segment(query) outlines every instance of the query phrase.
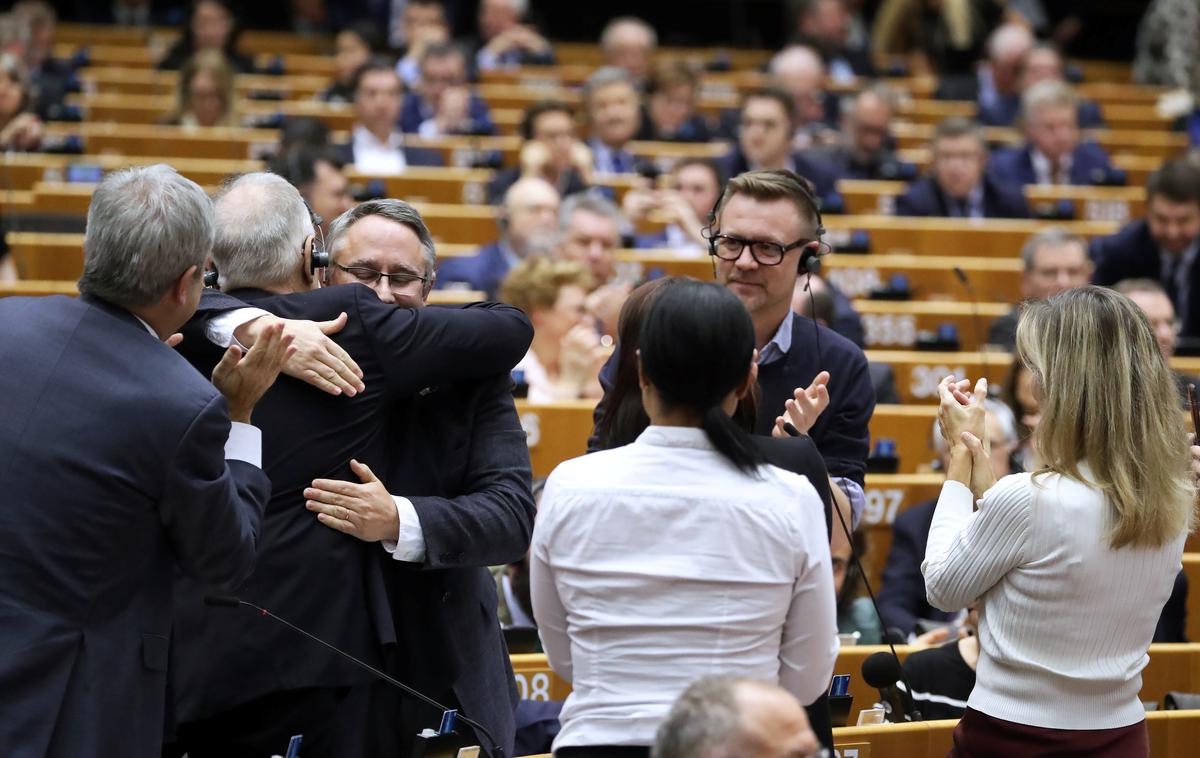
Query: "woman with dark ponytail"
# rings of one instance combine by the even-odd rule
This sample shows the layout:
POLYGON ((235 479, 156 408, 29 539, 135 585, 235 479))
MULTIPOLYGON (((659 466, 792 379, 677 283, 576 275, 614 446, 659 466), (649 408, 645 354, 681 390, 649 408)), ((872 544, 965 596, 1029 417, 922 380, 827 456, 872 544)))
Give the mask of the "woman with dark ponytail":
POLYGON ((813 702, 827 687, 837 649, 834 601, 823 502, 807 479, 769 464, 760 446, 731 416, 756 381, 753 323, 739 299, 719 286, 681 279, 659 289, 648 306, 638 334, 638 385, 648 425, 632 443, 562 463, 547 481, 531 548, 532 605, 551 666, 574 686, 562 712, 562 730, 555 744, 555 756, 648 756, 656 729, 676 697, 697 677, 728 673, 778 682, 804 703, 813 702))

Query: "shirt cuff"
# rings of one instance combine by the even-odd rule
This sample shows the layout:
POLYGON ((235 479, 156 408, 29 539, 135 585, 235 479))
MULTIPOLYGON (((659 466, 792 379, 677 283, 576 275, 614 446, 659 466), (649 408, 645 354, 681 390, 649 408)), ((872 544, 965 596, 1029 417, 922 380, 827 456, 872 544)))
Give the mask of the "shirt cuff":
POLYGON ((234 333, 239 327, 262 316, 269 315, 267 311, 260 309, 247 307, 225 312, 211 318, 206 326, 206 337, 213 343, 223 348, 236 344, 239 348, 246 349, 246 347, 236 340, 234 333))
POLYGON ((961 482, 953 480, 946 480, 943 484, 937 507, 945 513, 950 513, 959 517, 969 517, 974 509, 974 495, 970 488, 961 482))
POLYGON ((401 496, 392 495, 396 507, 399 526, 397 540, 394 542, 386 540, 382 542, 383 548, 392 556, 394 560, 413 563, 424 563, 426 552, 426 547, 422 528, 415 508, 409 499, 401 496))
POLYGON ((831 477, 832 481, 840 488, 847 497, 851 508, 852 521, 851 530, 857 529, 861 521, 865 508, 866 503, 864 489, 855 481, 845 477, 831 477))
POLYGON ((225 447, 225 459, 242 461, 262 469, 261 430, 253 425, 240 422, 232 421, 230 430, 225 447))

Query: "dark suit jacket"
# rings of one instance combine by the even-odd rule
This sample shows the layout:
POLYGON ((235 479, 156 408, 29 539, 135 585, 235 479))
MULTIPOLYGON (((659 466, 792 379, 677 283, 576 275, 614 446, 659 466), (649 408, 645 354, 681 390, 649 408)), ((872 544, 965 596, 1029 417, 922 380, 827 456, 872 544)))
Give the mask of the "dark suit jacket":
MULTIPOLYGON (((444 161, 440 152, 436 149, 406 146, 402 149, 408 166, 444 166, 444 161)), ((335 149, 345 164, 354 165, 355 156, 352 142, 335 146, 335 149)))
POLYGON ((928 537, 937 501, 929 501, 905 510, 896 517, 892 527, 893 539, 882 576, 882 585, 878 597, 879 611, 885 631, 895 629, 908 636, 916 630, 918 620, 950 621, 956 614, 937 610, 928 604, 921 564, 924 559, 928 537))
MULTIPOLYGON (((512 167, 499 170, 487 184, 486 191, 488 203, 495 205, 502 204, 507 191, 515 182, 521 178, 521 167, 512 167)), ((561 175, 555 187, 562 198, 588 190, 588 186, 584 179, 575 169, 571 168, 561 175)))
MULTIPOLYGON (((241 597, 262 605, 366 661, 380 664, 383 646, 395 641, 391 604, 386 595, 380 559, 383 549, 324 527, 304 507, 303 489, 317 478, 357 480, 348 467, 352 456, 379 473, 389 469, 388 436, 397 402, 426 388, 506 372, 526 351, 532 334, 526 317, 514 308, 495 304, 463 308, 401 309, 381 302, 370 289, 353 283, 283 296, 252 290, 206 296, 183 341, 194 346, 187 356, 203 371, 211 369, 215 351, 194 349, 206 343, 188 332, 202 330, 206 317, 248 302, 284 318, 326 320, 346 311, 349 324, 333 338, 354 358, 364 372, 365 391, 352 398, 329 396, 289 377, 281 377, 256 408, 255 419, 264 433, 264 467, 273 485, 258 568, 238 590, 241 597)), ((316 647, 278 624, 264 624, 248 615, 200 606, 194 592, 177 606, 177 619, 188 635, 180 634, 178 698, 181 723, 206 718, 268 694, 296 688, 348 686, 372 681, 372 676, 316 647)))
MULTIPOLYGON (((899 216, 951 216, 947 198, 932 177, 924 177, 913 182, 904 193, 896 198, 895 207, 895 214, 899 216)), ((1030 218, 1030 210, 1019 186, 1006 184, 984 175, 983 211, 985 218, 1030 218)))
MULTIPOLYGON (((435 113, 434 108, 426 103, 420 93, 410 92, 406 94, 400 117, 400 127, 403 132, 416 133, 423 122, 433 117, 435 113)), ((470 135, 495 135, 497 131, 487 103, 476 94, 471 93, 468 104, 468 113, 471 123, 470 135)))
POLYGON ((671 134, 662 133, 654 126, 647 109, 642 108, 642 125, 635 139, 642 141, 697 142, 710 142, 713 137, 712 132, 705 118, 701 115, 694 115, 688 118, 681 126, 679 130, 671 134))
MULTIPOLYGON (((978 109, 978 121, 984 126, 1007 127, 1012 126, 1016 123, 1020 109, 1020 95, 1014 94, 1003 96, 991 103, 980 103, 978 109)), ((1077 110, 1078 124, 1080 128, 1102 128, 1105 124, 1099 105, 1091 100, 1081 100, 1077 110)))
POLYGON ((255 465, 223 459, 230 426, 224 399, 212 385, 126 311, 92 298, 45 297, 0 299, 0 359, 8 369, 0 373, 0 488, 0 557, 0 743, 6 756, 126 756, 145 758, 160 756, 171 636, 172 577, 177 568, 211 585, 238 584, 254 567, 263 507, 271 490, 266 476, 255 465))
POLYGON ((417 511, 427 548, 424 564, 400 563, 378 550, 388 576, 398 643, 395 665, 402 680, 434 696, 451 695, 467 716, 481 722, 512 754, 513 714, 518 698, 498 620, 496 586, 487 567, 521 560, 528 549, 535 514, 528 444, 511 396, 512 379, 507 371, 484 380, 445 385, 430 393, 405 400, 394 412, 389 439, 392 448, 385 480, 390 492, 408 497, 417 511))
MULTIPOLYGON (((1107 153, 1097 143, 1084 141, 1078 144, 1072 153, 1072 163, 1069 175, 1071 185, 1124 184, 1124 173, 1112 166, 1107 153)), ((994 152, 989 163, 988 172, 999 182, 1020 186, 1035 184, 1037 180, 1032 161, 1032 149, 1028 144, 1020 147, 1003 148, 994 152)))
POLYGON ((467 257, 442 258, 438 265, 436 286, 440 289, 451 283, 469 285, 470 289, 485 292, 489 298, 495 298, 500 285, 510 269, 510 265, 498 241, 479 248, 474 255, 467 257))
POLYGON ((885 151, 866 162, 860 161, 847 148, 840 147, 821 152, 822 157, 834 168, 837 178, 841 179, 872 180, 905 180, 913 178, 917 172, 916 165, 899 160, 893 151, 885 151))
MULTIPOLYGON (((836 191, 837 171, 834 166, 821 158, 804 152, 795 152, 792 156, 797 172, 812 183, 816 195, 823 200, 836 191)), ((732 178, 749 170, 749 163, 739 148, 735 146, 730 152, 717 161, 723 177, 732 178)))
MULTIPOLYGON (((1095 285, 1111 286, 1122 280, 1130 278, 1147 278, 1157 281, 1162 281, 1162 264, 1159 247, 1150 234, 1148 224, 1144 219, 1129 223, 1111 236, 1094 238, 1090 244, 1089 252, 1096 266, 1092 280, 1095 285)), ((1181 333, 1186 336, 1200 336, 1200 264, 1192 265, 1189 303, 1174 302, 1176 311, 1183 324, 1181 333)))

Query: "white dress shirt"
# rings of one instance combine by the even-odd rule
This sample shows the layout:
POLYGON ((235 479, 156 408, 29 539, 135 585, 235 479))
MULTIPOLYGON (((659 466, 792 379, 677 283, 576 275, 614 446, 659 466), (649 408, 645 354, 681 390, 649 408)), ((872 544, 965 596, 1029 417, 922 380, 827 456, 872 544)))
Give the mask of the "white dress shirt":
POLYGON ((838 649, 835 604, 823 504, 805 477, 763 465, 754 477, 741 472, 715 450, 700 428, 650 426, 632 444, 566 461, 550 475, 543 494, 531 547, 531 591, 534 614, 551 667, 574 686, 561 713, 562 729, 553 747, 601 745, 650 745, 673 700, 696 678, 712 674, 733 674, 777 682, 804 703, 811 703, 827 689, 838 649))
POLYGON ((1070 173, 1073 161, 1072 155, 1068 153, 1062 157, 1059 163, 1057 172, 1054 171, 1050 159, 1037 149, 1031 149, 1031 160, 1036 178, 1036 183, 1040 185, 1071 185, 1070 173))
MULTIPOLYGON (((1111 508, 1099 490, 1058 474, 1025 474, 1008 475, 987 491, 973 514, 973 493, 960 482, 946 481, 936 507, 922 568, 929 602, 942 610, 956 610, 980 599, 980 649, 976 683, 968 702, 971 708, 998 719, 1044 728, 1084 730, 1120 728, 1141 722, 1145 716, 1139 697, 1141 674, 1162 608, 1168 600, 1179 572, 1186 533, 1182 533, 1159 548, 1110 548, 1106 536, 1111 524, 1111 508)), ((1089 481, 1094 476, 1085 463, 1079 472, 1089 481)))
POLYGON ((398 131, 393 131, 386 142, 380 140, 362 124, 356 124, 352 129, 354 161, 355 169, 361 173, 378 176, 402 174, 406 169, 407 164, 404 152, 403 135, 398 131))

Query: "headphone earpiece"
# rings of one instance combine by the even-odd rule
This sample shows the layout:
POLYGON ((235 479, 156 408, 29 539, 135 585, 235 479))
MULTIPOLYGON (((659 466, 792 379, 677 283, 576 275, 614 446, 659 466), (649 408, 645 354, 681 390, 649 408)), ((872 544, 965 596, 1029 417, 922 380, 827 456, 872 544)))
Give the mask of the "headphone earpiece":
POLYGON ((203 287, 217 289, 219 282, 219 273, 215 268, 215 267, 204 272, 203 277, 203 287))

